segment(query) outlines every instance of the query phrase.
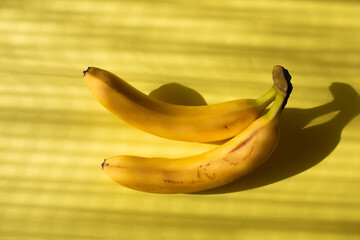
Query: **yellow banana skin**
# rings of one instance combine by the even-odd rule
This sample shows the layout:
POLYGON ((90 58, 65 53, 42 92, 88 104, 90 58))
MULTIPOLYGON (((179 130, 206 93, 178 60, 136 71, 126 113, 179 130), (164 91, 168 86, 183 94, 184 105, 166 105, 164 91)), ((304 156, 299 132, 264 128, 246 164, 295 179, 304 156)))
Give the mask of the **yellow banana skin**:
POLYGON ((198 142, 209 142, 222 140, 230 138, 242 131, 261 115, 263 111, 275 99, 275 92, 273 87, 262 96, 256 99, 242 99, 206 106, 185 106, 167 103, 148 96, 135 88, 114 74, 99 68, 93 67, 89 67, 84 73, 84 77, 93 95, 102 105, 116 116, 137 128, 154 135, 170 139, 176 140, 198 142))
POLYGON ((284 70, 281 66, 275 66, 273 71, 274 87, 276 94, 275 101, 267 113, 257 119, 247 128, 232 139, 225 143, 209 151, 196 155, 188 157, 171 159, 161 158, 149 158, 125 155, 109 157, 102 163, 103 171, 119 184, 129 188, 141 191, 156 193, 188 193, 201 191, 218 187, 229 183, 247 174, 260 165, 269 157, 278 142, 279 134, 279 121, 284 106, 292 88, 290 82, 285 79, 284 70))

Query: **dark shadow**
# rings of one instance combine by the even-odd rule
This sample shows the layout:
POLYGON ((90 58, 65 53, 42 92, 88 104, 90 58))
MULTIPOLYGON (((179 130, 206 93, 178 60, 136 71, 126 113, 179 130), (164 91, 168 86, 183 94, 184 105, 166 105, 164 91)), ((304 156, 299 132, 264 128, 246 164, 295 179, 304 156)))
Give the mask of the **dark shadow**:
POLYGON ((207 105, 207 104, 204 98, 196 91, 190 88, 189 88, 177 83, 169 83, 163 85, 149 93, 149 96, 169 103, 180 105, 198 106, 203 105, 207 105))
MULTIPOLYGON (((312 108, 307 109, 293 108, 285 108, 282 116, 280 128, 281 133, 279 142, 276 148, 268 160, 258 168, 251 173, 237 181, 221 187, 193 194, 218 194, 241 191, 256 188, 274 183, 285 179, 305 171, 310 168, 316 165, 323 160, 334 150, 341 140, 341 132, 348 123, 360 113, 360 99, 359 95, 351 85, 343 83, 333 83, 329 89, 334 98, 331 102, 312 108), (315 119, 321 117, 330 113, 334 113, 334 117, 324 123, 308 125, 315 119)), ((171 83, 162 86, 150 93, 151 96, 164 101, 177 104, 188 105, 203 105, 207 103, 202 96, 194 90, 176 83, 171 83)), ((213 142, 210 144, 222 144, 228 140, 213 142)))
POLYGON ((358 94, 352 86, 344 83, 333 83, 329 88, 334 98, 331 102, 322 105, 317 107, 307 109, 289 108, 284 110, 281 122, 280 129, 281 133, 278 145, 271 156, 265 163, 248 175, 236 181, 225 186, 197 193, 195 194, 218 194, 241 191, 256 188, 274 183, 290 177, 305 171, 314 166, 323 160, 334 150, 341 140, 341 132, 348 123, 360 113, 360 99, 358 94), (335 116, 326 122, 320 124, 307 126, 312 120, 330 113, 335 113, 335 116))

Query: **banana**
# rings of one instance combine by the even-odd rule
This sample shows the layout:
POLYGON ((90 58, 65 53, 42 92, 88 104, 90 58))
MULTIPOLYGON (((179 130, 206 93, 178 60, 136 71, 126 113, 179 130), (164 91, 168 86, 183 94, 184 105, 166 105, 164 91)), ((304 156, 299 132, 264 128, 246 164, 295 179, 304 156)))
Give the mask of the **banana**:
POLYGON ((217 104, 202 106, 187 106, 172 104, 153 98, 143 93, 112 73, 95 67, 89 67, 84 73, 84 77, 94 97, 107 109, 121 119, 137 128, 149 133, 162 137, 175 140, 198 142, 209 142, 222 140, 231 138, 243 130, 262 114, 263 110, 275 99, 275 92, 272 87, 262 96, 256 99, 245 99, 235 100, 217 104))
POLYGON ((197 155, 181 158, 148 158, 136 156, 122 155, 106 158, 102 164, 103 171, 115 181, 123 186, 140 191, 158 193, 185 193, 196 192, 214 188, 227 184, 247 174, 263 163, 273 151, 277 144, 279 136, 279 122, 282 111, 285 106, 288 97, 292 89, 290 79, 285 77, 287 71, 280 66, 275 66, 273 70, 274 89, 276 93, 275 99, 269 111, 254 121, 250 126, 233 138, 225 143, 209 151, 197 155))

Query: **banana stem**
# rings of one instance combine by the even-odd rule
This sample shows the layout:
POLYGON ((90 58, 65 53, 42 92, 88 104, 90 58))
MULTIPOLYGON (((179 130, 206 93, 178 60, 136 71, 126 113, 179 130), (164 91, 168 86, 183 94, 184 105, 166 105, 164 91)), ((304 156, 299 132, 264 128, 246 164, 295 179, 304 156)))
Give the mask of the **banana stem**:
POLYGON ((273 103, 273 104, 269 110, 264 116, 265 116, 271 119, 276 118, 278 116, 280 116, 280 114, 282 111, 283 110, 284 96, 280 94, 277 94, 273 103))
POLYGON ((280 115, 280 114, 284 108, 287 103, 288 98, 292 91, 291 77, 287 70, 281 66, 277 65, 275 65, 273 71, 273 79, 274 83, 273 88, 275 92, 276 96, 273 104, 269 111, 265 115, 270 118, 275 118, 280 115))
POLYGON ((87 69, 83 71, 83 76, 84 78, 86 74, 90 69, 92 67, 88 67, 87 69))
POLYGON ((276 92, 273 86, 272 88, 271 88, 264 94, 260 97, 256 99, 257 104, 260 106, 265 106, 265 107, 269 105, 270 103, 274 101, 276 94, 276 92))
POLYGON ((276 94, 281 95, 284 97, 282 108, 284 108, 292 91, 291 76, 288 71, 288 70, 282 67, 282 66, 277 65, 275 66, 274 66, 272 74, 273 74, 274 87, 276 91, 276 94))

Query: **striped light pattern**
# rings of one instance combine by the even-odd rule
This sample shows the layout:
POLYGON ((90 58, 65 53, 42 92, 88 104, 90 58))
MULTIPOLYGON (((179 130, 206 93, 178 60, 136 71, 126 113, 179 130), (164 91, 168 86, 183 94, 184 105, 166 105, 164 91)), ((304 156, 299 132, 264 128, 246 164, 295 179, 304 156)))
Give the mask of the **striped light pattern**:
POLYGON ((268 0, 253 1, 237 0, 170 0, 118 0, 49 0, 0 0, 0 239, 198 239, 360 239, 360 123, 359 119, 360 65, 360 1, 268 0), (285 66, 293 77, 294 90, 284 113, 281 140, 273 155, 263 166, 242 180, 221 188, 197 194, 162 195, 137 192, 119 186, 102 173, 100 165, 105 157, 116 154, 174 157, 196 154, 213 148, 215 144, 188 143, 163 139, 141 132, 118 119, 108 112, 94 99, 82 78, 82 71, 89 66, 97 66, 114 72, 145 93, 149 93, 165 84, 176 83, 194 90, 210 104, 241 98, 258 97, 272 85, 271 70, 276 63, 285 66))

